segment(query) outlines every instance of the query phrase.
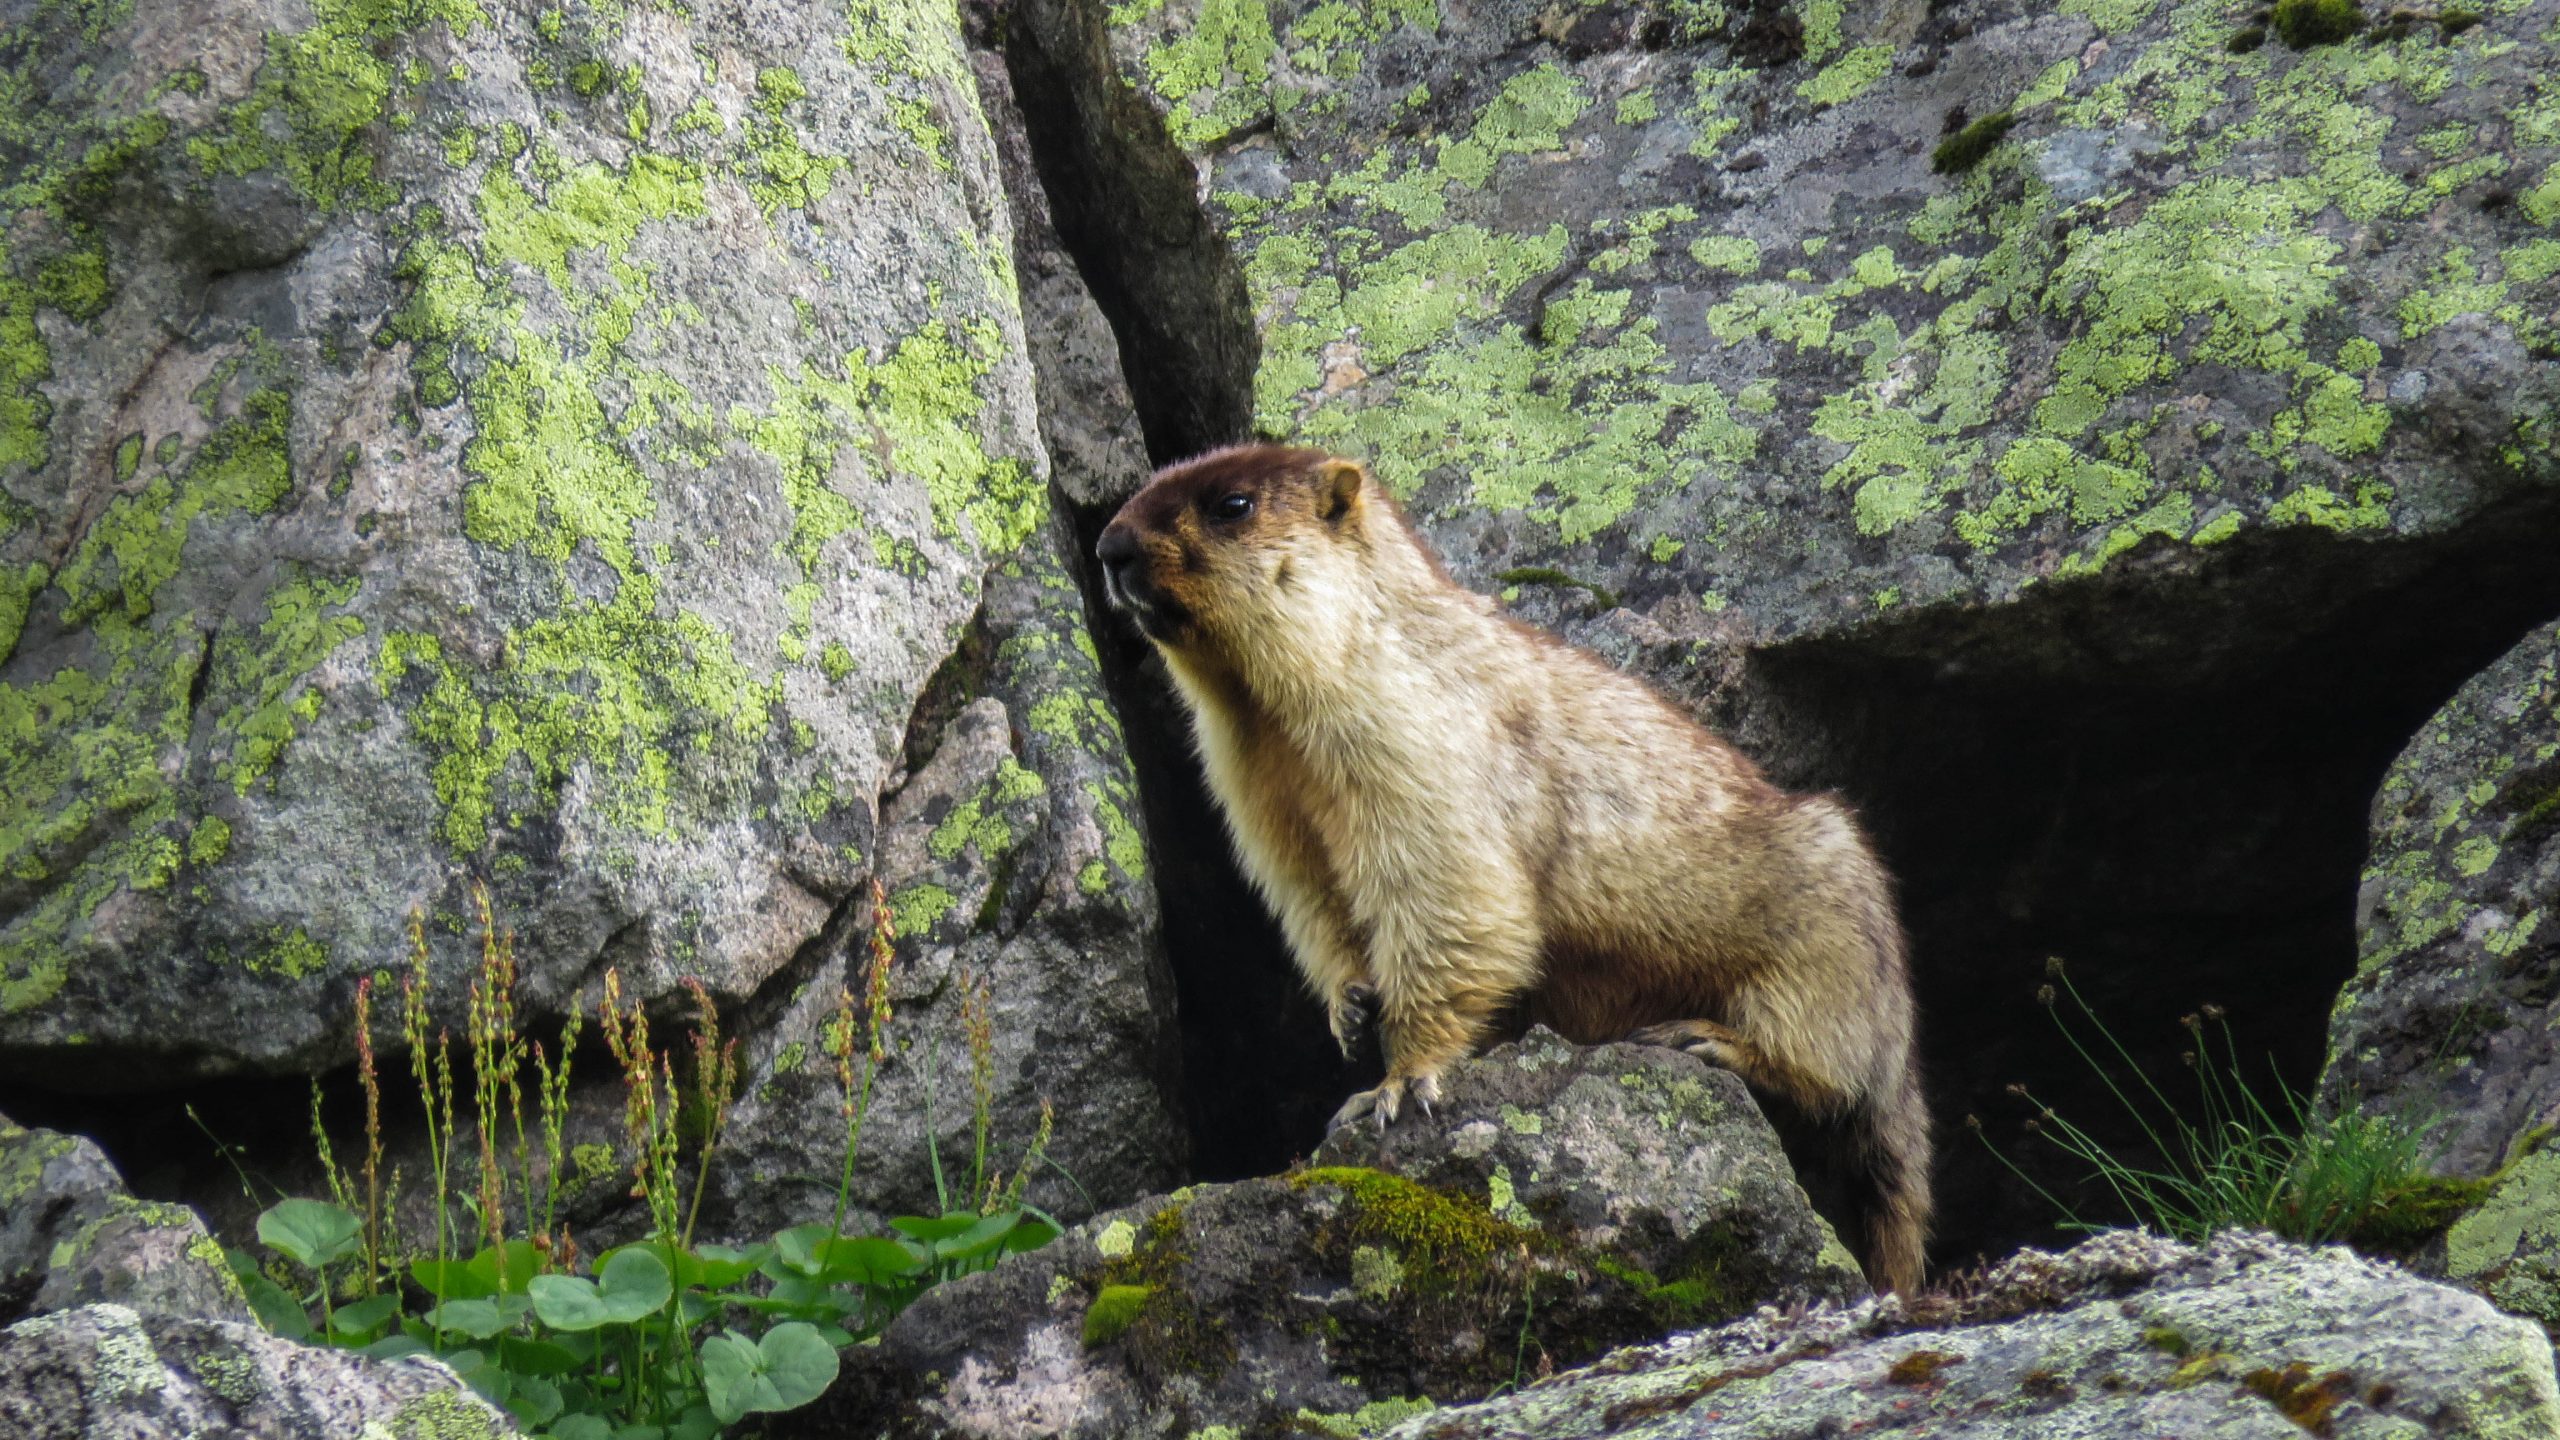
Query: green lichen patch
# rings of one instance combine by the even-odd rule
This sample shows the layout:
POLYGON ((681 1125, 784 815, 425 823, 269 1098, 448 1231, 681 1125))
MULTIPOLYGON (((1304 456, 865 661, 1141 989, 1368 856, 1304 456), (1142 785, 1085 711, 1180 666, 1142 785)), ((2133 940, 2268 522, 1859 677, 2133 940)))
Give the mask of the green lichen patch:
POLYGON ((1342 1440, 1360 1440, 1382 1434, 1409 1419, 1432 1412, 1437 1406, 1431 1399, 1420 1397, 1395 1397, 1370 1402, 1351 1412, 1328 1414, 1302 1408, 1295 1418, 1302 1433, 1338 1437, 1342 1440))
POLYGON ((294 407, 290 390, 236 363, 206 397, 217 418, 211 434, 192 449, 133 455, 124 491, 107 501, 50 578, 32 573, 22 606, 48 605, 79 641, 70 662, 46 675, 0 684, 0 873, 42 888, 0 931, 0 1010, 15 1014, 55 995, 97 909, 118 892, 162 890, 183 864, 216 865, 228 851, 228 824, 200 817, 174 763, 209 710, 219 775, 243 793, 258 783, 323 703, 310 678, 331 653, 363 631, 341 608, 355 598, 355 581, 295 574, 267 592, 264 619, 253 629, 219 629, 219 614, 197 612, 179 581, 203 535, 260 520, 284 507, 296 486, 287 448, 294 407))
POLYGON ((487 19, 471 0, 312 0, 313 26, 271 37, 251 94, 228 112, 224 126, 189 140, 189 153, 204 172, 243 176, 271 169, 280 173, 307 199, 325 211, 352 206, 379 207, 397 196, 375 173, 375 154, 367 134, 383 121, 398 78, 383 46, 425 26, 442 23, 461 36, 487 19))

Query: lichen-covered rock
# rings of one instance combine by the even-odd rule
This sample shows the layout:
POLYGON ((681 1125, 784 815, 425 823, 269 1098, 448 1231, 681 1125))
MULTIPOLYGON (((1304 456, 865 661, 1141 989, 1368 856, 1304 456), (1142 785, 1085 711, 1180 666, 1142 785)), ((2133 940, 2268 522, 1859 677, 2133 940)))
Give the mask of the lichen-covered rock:
MULTIPOLYGON (((13 17, 0 169, 10 196, 0 305, 0 1045, 54 1083, 135 1084, 178 1073, 340 1062, 350 979, 395 957, 413 909, 442 947, 474 874, 517 927, 534 1010, 563 1005, 608 962, 648 998, 691 976, 742 1000, 817 938, 875 861, 874 799, 899 768, 907 718, 979 608, 986 576, 1045 543, 1046 491, 1012 286, 1003 199, 952 12, 915 7, 586 10, 474 0, 202 6, 140 1, 13 17)), ((1108 890, 1132 900, 1124 844, 1101 851, 1108 890)))
MULTIPOLYGON (((990 579, 978 621, 927 696, 908 744, 916 765, 882 801, 875 853, 898 938, 891 976, 889 1044, 854 1167, 853 1206, 877 1216, 930 1209, 934 1144, 946 1173, 965 1179, 972 1162, 977 1080, 963 999, 984 1007, 991 1167, 1016 1168, 1051 1113, 1050 1166, 1031 1167, 1033 1202, 1069 1220, 1179 1183, 1185 1146, 1177 1117, 1173 996, 1155 926, 1155 902, 1119 725, 1103 696, 1079 597, 1053 552, 1035 545, 990 579)), ((861 994, 866 935, 859 926, 751 1042, 747 1095, 730 1127, 732 1156, 717 1171, 730 1230, 757 1235, 830 1210, 845 1142, 840 1081, 826 1036, 844 993, 861 994)))
MULTIPOLYGON (((2247 45, 2248 16, 2221 0, 1920 4, 1439 5, 1430 0, 1143 0, 1106 7, 1109 53, 1199 169, 1206 213, 1239 257, 1262 350, 1250 404, 1256 429, 1366 455, 1471 583, 1547 592, 1549 615, 1624 604, 1685 641, 1831 634, 1907 608, 1992 606, 2073 575, 2237 573, 2282 531, 2390 539, 2445 533, 2560 475, 2560 90, 2551 79, 2555 0, 2486 6, 2474 25, 2403 20, 2339 45, 2247 45)), ((2188 667, 2211 648, 2126 610, 2077 640, 2188 667)), ((2354 588, 2327 586, 2252 615, 2248 645, 2324 623, 2354 588)), ((1035 13, 1077 8, 1083 0, 1024 0, 1035 13)))
POLYGON ((2560 1056, 2549 1043, 2560 971, 2560 623, 2539 628, 2463 687, 2413 739, 2390 768, 2372 805, 2371 845, 2359 898, 2360 963, 2330 1018, 2331 1057, 2322 1090, 2331 1105, 2400 1114, 2427 1126, 2429 1143, 2446 1174, 2483 1175, 2500 1165, 2526 1136, 2560 1122, 2560 1056))
POLYGON ((1699 1294, 1700 1303, 1717 1309, 1806 1287, 1808 1277, 1829 1276, 1813 1293, 1862 1291, 1857 1263, 1808 1209, 1792 1168, 1725 1072, 1677 1063, 1650 1046, 1575 1047, 1542 1026, 1450 1076, 1438 1123, 1396 1127, 1352 1126, 1329 1135, 1310 1163, 1381 1169, 1450 1193, 1482 1195, 1495 1214, 1524 1223, 1523 1216, 1661 1277, 1714 1277, 1723 1295, 1699 1294))
POLYGON ((474 1395, 440 1362, 421 1356, 385 1362, 284 1340, 251 1325, 137 1312, 119 1304, 100 1304, 29 1319, 0 1332, 0 1430, 24 1440, 491 1440, 519 1433, 503 1414, 474 1395))
POLYGON ((2552 1335, 2560 1336, 2560 1150, 2538 1149, 2501 1168, 2476 1204, 2455 1218, 2444 1236, 2442 1266, 2446 1278, 2477 1290, 2505 1309, 2539 1320, 2552 1335))
POLYGON ((2560 1433, 2560 1398, 2549 1341, 2527 1322, 2501 1315, 2478 1298, 2337 1249, 2313 1250, 2237 1233, 2195 1250, 2133 1232, 2115 1232, 2056 1255, 2027 1250, 2003 1263, 1961 1298, 1906 1308, 1897 1298, 1783 1318, 1769 1311, 1726 1327, 1615 1354, 1597 1365, 1492 1401, 1417 1417, 1389 1432, 1398 1440, 1572 1440, 1576 1437, 1749 1436, 1777 1440, 1838 1435, 1969 1435, 2074 1440, 2156 1435, 2211 1440, 2445 1436, 2513 1440, 2560 1433))
POLYGON ((110 1161, 89 1140, 48 1130, 23 1128, 0 1115, 0 1322, 100 1302, 113 1302, 135 1310, 212 1320, 248 1320, 250 1313, 240 1285, 198 1216, 183 1206, 138 1200, 129 1193, 110 1161))
POLYGON ((1859 1289, 1855 1268, 1788 1178, 1775 1138, 1737 1080, 1678 1053, 1619 1045, 1579 1051, 1542 1032, 1460 1067, 1436 1121, 1408 1120, 1383 1144, 1337 1137, 1312 1167, 1269 1179, 1196 1187, 1079 1225, 1051 1246, 930 1292, 905 1313, 794 1432, 958 1436, 1183 1434, 1219 1425, 1240 1438, 1377 1423, 1591 1358, 1610 1346, 1778 1302, 1840 1297, 1859 1289))

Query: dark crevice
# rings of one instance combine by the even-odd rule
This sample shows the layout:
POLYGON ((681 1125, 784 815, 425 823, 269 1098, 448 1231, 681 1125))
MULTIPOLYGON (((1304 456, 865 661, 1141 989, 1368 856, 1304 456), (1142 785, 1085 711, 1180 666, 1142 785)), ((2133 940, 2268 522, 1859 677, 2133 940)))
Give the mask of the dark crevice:
MULTIPOLYGON (((1198 203, 1196 173, 1150 105, 1116 78, 1100 6, 1075 0, 1027 0, 1003 16, 1003 59, 1052 221, 1086 288, 1109 323, 1151 463, 1164 463, 1247 437, 1259 345, 1238 265, 1198 203)), ((1061 495, 1072 528, 1071 561, 1090 616, 1106 688, 1124 726, 1142 807, 1182 1030, 1182 1095, 1196 1179, 1229 1179, 1274 1172, 1312 1149, 1342 1096, 1375 1080, 1376 1060, 1347 1066, 1332 1048, 1321 1009, 1306 995, 1275 924, 1240 872, 1192 751, 1189 725, 1150 646, 1107 608, 1090 555, 1120 496, 1083 502, 1061 495)))
POLYGON ((2354 916, 2371 800, 2390 761, 2458 686, 2560 608, 2559 498, 2542 493, 2487 510, 2456 531, 2418 540, 2359 540, 2311 529, 2253 532, 2207 553, 2171 546, 2091 582, 2044 587, 1998 609, 1960 608, 1759 653, 1730 709, 1737 731, 1786 784, 1835 788, 1856 803, 1901 879, 1923 1013, 1923 1044, 1939 1137, 1939 1259, 1954 1263, 2058 1238, 2053 1212, 1966 1132, 1964 1116, 1980 1115, 1989 1138, 2093 1222, 2128 1219, 2023 1125, 2033 1108, 2005 1090, 2013 1082, 2136 1159, 2142 1138, 2036 1000, 2047 958, 2060 956, 2115 1035, 2175 1099, 2195 1094, 2179 1057, 2196 1043, 2178 1021, 2208 1002, 2223 1006, 2244 1059, 2307 1094, 2321 1064, 2331 1001, 2356 961, 2354 916))
POLYGON ((1025 0, 1006 14, 1003 52, 1056 229, 1119 340, 1123 369, 1152 460, 1160 465, 1248 437, 1253 383, 1260 352, 1241 270, 1197 198, 1198 175, 1150 104, 1119 79, 1111 61, 1102 7, 1087 0, 1025 0))
POLYGON ((189 684, 186 712, 190 716, 200 714, 211 683, 213 671, 213 658, 217 635, 216 630, 208 629, 203 634, 198 662, 189 684))

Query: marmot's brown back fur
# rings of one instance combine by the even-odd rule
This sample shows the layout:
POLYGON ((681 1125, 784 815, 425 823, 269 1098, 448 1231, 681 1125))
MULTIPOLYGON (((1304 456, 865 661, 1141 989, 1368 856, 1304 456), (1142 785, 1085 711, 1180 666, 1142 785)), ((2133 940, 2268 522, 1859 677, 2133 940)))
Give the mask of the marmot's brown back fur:
POLYGON ((1248 873, 1275 910, 1301 970, 1346 1039, 1372 990, 1390 1069, 1380 1088, 1353 1096, 1335 1122, 1433 1101, 1441 1071, 1483 1045, 1509 1006, 1583 1044, 1627 1039, 1678 1045, 1733 1071, 1822 1131, 1855 1190, 1869 1279, 1907 1292, 1919 1282, 1930 1203, 1928 1127, 1913 1060, 1914 1010, 1889 877, 1849 812, 1830 796, 1791 796, 1770 784, 1749 760, 1641 682, 1500 613, 1492 601, 1456 585, 1360 465, 1318 451, 1251 445, 1168 467, 1122 508, 1099 542, 1109 592, 1158 646, 1194 716, 1200 752, 1248 873))

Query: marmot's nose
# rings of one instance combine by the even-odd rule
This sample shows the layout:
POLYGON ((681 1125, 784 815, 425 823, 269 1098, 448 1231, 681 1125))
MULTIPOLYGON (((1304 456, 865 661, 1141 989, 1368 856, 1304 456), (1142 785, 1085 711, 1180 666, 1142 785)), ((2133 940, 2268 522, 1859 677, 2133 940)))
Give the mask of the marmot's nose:
POLYGON ((1137 560, 1141 552, 1139 544, 1131 531, 1115 527, 1106 530, 1097 546, 1096 555, 1107 570, 1116 574, 1137 560))

